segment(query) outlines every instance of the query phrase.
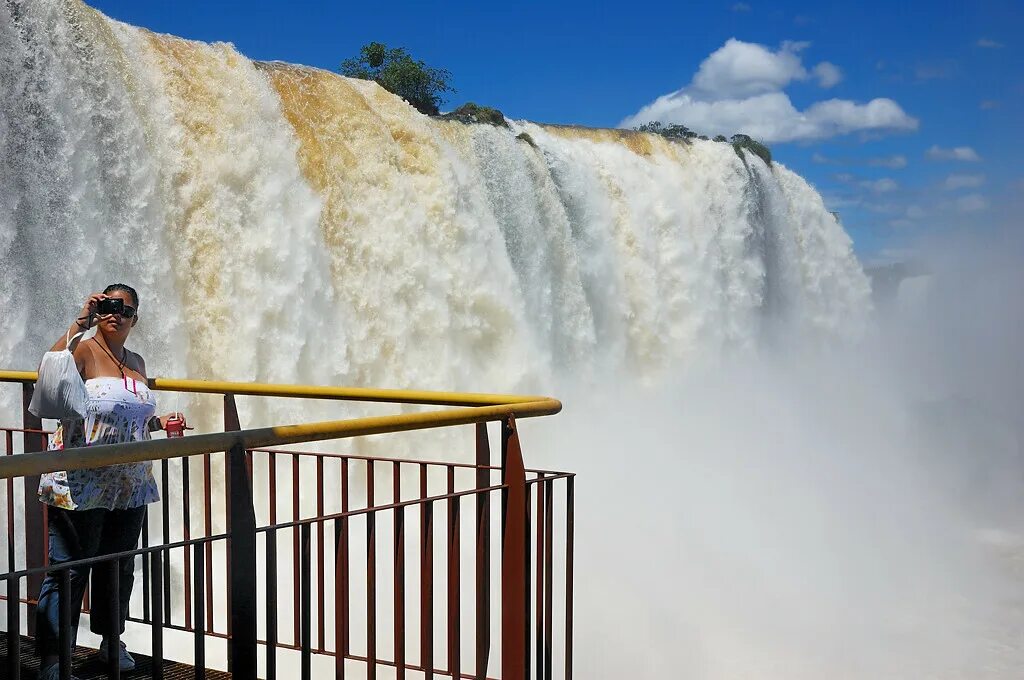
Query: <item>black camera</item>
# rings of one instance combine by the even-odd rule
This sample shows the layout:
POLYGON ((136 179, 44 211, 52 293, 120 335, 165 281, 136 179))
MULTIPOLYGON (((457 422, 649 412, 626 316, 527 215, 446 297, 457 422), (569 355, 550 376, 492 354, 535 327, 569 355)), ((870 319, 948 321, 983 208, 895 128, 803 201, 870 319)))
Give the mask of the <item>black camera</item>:
POLYGON ((105 298, 99 302, 97 309, 97 313, 101 315, 118 314, 123 314, 124 310, 124 300, 117 298, 105 298))

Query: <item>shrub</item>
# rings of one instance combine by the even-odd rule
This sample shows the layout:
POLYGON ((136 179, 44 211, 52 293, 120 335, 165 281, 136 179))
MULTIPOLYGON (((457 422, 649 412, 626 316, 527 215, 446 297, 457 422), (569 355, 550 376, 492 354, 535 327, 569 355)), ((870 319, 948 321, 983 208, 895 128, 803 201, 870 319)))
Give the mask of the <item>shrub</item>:
POLYGON ((635 131, 661 135, 669 139, 686 140, 698 137, 697 133, 691 130, 684 125, 678 124, 671 124, 664 127, 659 121, 652 121, 634 128, 635 131))
POLYGON ((450 74, 447 70, 430 67, 422 61, 416 60, 402 48, 389 48, 381 43, 371 42, 361 48, 359 57, 345 60, 341 65, 340 72, 349 77, 375 81, 387 90, 401 97, 421 112, 430 115, 436 115, 443 100, 442 93, 455 91, 449 84, 450 74))

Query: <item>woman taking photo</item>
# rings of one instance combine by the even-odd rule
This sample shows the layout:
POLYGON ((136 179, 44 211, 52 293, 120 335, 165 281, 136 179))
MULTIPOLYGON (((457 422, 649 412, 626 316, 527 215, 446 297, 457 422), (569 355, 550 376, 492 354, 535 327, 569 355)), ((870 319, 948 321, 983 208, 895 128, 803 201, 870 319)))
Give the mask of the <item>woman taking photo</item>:
MULTIPOLYGON (((62 420, 49 448, 57 449, 148 440, 151 430, 162 429, 169 416, 155 417, 155 399, 147 384, 145 361, 124 346, 138 320, 139 299, 135 289, 123 284, 114 284, 89 297, 67 334, 63 334, 50 351, 71 350, 88 395, 86 419, 62 420), (66 339, 96 326, 96 334, 87 340, 66 339)), ((48 473, 40 477, 39 500, 48 505, 49 557, 51 565, 131 550, 137 546, 146 513, 146 505, 160 500, 150 462, 113 465, 101 468, 48 473)), ((110 650, 115 631, 123 634, 134 578, 134 558, 126 558, 114 563, 96 563, 92 577, 90 629, 104 638, 99 652, 104 663, 114 653, 122 670, 134 669, 135 663, 122 642, 117 650, 110 650), (118 568, 118 615, 111 617, 111 568, 118 568)), ((37 611, 37 648, 41 659, 39 680, 56 680, 59 676, 59 574, 51 571, 42 583, 37 611)), ((80 609, 91 568, 85 566, 70 569, 70 609, 72 617, 72 647, 76 640, 80 609)))

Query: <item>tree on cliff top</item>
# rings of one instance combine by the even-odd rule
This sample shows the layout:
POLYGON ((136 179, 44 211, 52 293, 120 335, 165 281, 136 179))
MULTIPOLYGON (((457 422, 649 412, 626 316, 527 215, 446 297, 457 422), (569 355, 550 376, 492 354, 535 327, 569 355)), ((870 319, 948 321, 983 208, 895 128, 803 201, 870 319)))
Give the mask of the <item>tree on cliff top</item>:
POLYGON ((341 74, 350 77, 375 81, 388 91, 401 97, 421 112, 430 115, 438 115, 443 93, 454 91, 449 82, 451 75, 447 70, 430 67, 422 61, 416 60, 403 48, 389 48, 382 43, 372 42, 361 47, 359 57, 343 60, 340 69, 341 74))

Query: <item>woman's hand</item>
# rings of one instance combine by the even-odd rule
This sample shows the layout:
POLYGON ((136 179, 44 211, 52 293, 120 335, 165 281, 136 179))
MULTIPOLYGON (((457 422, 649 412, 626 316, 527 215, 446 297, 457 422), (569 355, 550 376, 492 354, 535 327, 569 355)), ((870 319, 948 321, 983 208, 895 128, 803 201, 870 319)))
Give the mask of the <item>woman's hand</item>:
POLYGON ((188 427, 184 415, 180 412, 172 412, 159 417, 160 429, 166 430, 167 421, 175 417, 181 420, 183 424, 183 429, 192 430, 195 428, 188 427))
POLYGON ((87 328, 92 326, 92 317, 98 316, 98 308, 99 304, 102 300, 108 298, 104 293, 98 292, 90 295, 84 304, 78 319, 79 325, 87 328))

